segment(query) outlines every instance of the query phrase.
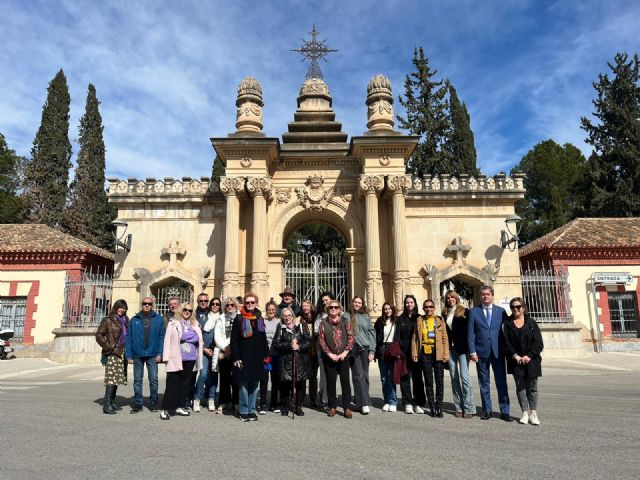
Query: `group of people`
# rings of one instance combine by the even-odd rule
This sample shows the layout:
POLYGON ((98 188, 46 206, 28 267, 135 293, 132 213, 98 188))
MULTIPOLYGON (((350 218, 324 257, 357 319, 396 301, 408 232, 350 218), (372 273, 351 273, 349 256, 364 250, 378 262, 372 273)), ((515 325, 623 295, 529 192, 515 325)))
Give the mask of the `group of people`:
POLYGON ((105 367, 103 413, 112 414, 121 409, 115 402, 117 387, 127 382, 127 364, 134 364, 134 403, 131 414, 143 410, 142 383, 146 364, 150 388, 149 411, 159 411, 162 420, 201 411, 203 407, 214 413, 236 413, 243 422, 255 421, 269 411, 283 415, 304 416, 303 403, 308 393, 310 407, 336 417, 338 404, 336 385, 340 380, 343 418, 352 419, 354 411, 368 415, 372 406, 369 390, 369 370, 371 362, 377 362, 382 385, 384 413, 398 411, 397 384, 400 388, 403 409, 406 414, 425 413, 435 418, 443 418, 444 370, 449 370, 455 417, 470 419, 476 414, 469 364, 476 363, 482 408, 480 419, 491 419, 490 369, 497 389, 501 419, 511 421, 506 373, 513 374, 518 400, 523 413, 519 423, 541 425, 537 413, 537 380, 541 375, 542 336, 536 322, 527 315, 525 302, 519 296, 510 301, 511 315, 493 303, 494 289, 485 285, 480 291, 481 304, 469 310, 454 290, 445 293, 443 310, 438 314, 432 299, 424 300, 420 314, 415 296, 407 294, 400 314, 389 301, 382 305, 382 315, 373 322, 361 296, 355 296, 347 310, 329 291, 322 294, 316 306, 306 298, 297 305, 294 291, 288 288, 280 293, 281 302, 268 301, 264 315, 258 307, 259 297, 251 291, 241 298, 211 299, 204 292, 197 296, 197 307, 170 297, 165 317, 154 311, 152 298, 144 297, 140 311, 128 320, 126 301, 117 300, 98 328, 96 339, 103 349, 102 362, 105 367), (158 363, 166 364, 166 384, 162 405, 158 404, 158 363))

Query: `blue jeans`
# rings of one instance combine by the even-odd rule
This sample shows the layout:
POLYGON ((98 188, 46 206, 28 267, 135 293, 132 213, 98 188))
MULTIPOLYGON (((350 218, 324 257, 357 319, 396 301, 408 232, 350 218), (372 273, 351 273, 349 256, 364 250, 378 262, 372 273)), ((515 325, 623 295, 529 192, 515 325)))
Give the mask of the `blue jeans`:
POLYGON ((393 369, 393 363, 389 362, 389 364, 381 359, 378 359, 378 364, 381 378, 383 395, 384 403, 395 406, 398 404, 397 400, 396 385, 392 383, 393 369))
POLYGON ((143 405, 143 388, 144 366, 146 363, 149 381, 150 397, 150 402, 157 404, 158 402, 158 368, 155 357, 143 357, 133 359, 134 381, 134 400, 136 405, 141 406, 143 405))
POLYGON ((203 354, 203 368, 199 371, 196 385, 196 389, 194 397, 194 402, 199 401, 203 398, 208 391, 208 399, 211 401, 216 399, 216 395, 218 380, 217 372, 212 372, 210 367, 211 365, 211 358, 203 354))
POLYGON ((453 394, 453 401, 456 411, 472 414, 476 414, 476 409, 473 397, 472 385, 469 373, 469 364, 465 354, 458 354, 453 347, 450 351, 449 364, 449 370, 453 394))
POLYGON ((239 384, 239 411, 241 415, 247 415, 251 413, 256 413, 256 404, 257 396, 259 388, 259 382, 257 381, 247 383, 243 383, 239 384))

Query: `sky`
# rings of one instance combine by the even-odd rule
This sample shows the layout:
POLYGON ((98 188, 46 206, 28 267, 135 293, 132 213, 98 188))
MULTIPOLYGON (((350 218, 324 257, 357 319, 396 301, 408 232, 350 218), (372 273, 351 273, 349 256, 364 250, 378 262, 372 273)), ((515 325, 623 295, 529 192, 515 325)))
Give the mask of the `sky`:
POLYGON ((550 138, 561 144, 571 142, 588 155, 591 150, 580 127, 580 117, 592 115, 595 92, 592 85, 618 52, 639 52, 640 1, 506 0, 267 1, 137 0, 114 1, 0 0, 0 131, 17 154, 28 157, 39 125, 48 85, 60 68, 66 73, 72 100, 69 136, 76 156, 79 119, 84 112, 88 83, 96 85, 104 127, 107 177, 129 178, 209 176, 214 155, 210 137, 223 137, 235 130, 235 101, 238 83, 248 75, 261 82, 264 98, 264 132, 270 137, 281 137, 296 108, 296 99, 308 66, 292 49, 299 48, 315 23, 320 40, 326 39, 328 47, 338 49, 320 65, 332 95, 335 115, 351 138, 366 131, 366 87, 372 76, 382 73, 392 81, 396 113, 404 115, 397 97, 403 93, 404 78, 412 69, 413 48, 422 46, 439 78, 449 78, 469 110, 481 170, 488 175, 510 170, 535 144, 550 138))

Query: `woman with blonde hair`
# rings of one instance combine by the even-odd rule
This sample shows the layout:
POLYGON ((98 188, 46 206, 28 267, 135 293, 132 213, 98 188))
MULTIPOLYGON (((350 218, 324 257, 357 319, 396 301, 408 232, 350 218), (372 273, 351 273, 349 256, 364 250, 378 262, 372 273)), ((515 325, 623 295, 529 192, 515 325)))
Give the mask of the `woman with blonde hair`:
POLYGON ((450 356, 448 362, 456 417, 468 419, 472 418, 476 410, 473 397, 472 384, 469 373, 469 361, 467 357, 469 351, 467 338, 468 334, 469 310, 461 303, 459 295, 453 290, 448 290, 445 295, 445 306, 442 311, 442 316, 446 322, 450 356))
POLYGON ((203 340, 200 326, 193 314, 194 310, 192 303, 183 303, 180 318, 172 318, 168 324, 164 339, 163 359, 166 364, 167 373, 166 378, 166 386, 160 418, 164 420, 170 420, 170 415, 189 416, 189 412, 184 408, 189 390, 191 386, 192 374, 194 370, 199 371, 203 364, 203 340))

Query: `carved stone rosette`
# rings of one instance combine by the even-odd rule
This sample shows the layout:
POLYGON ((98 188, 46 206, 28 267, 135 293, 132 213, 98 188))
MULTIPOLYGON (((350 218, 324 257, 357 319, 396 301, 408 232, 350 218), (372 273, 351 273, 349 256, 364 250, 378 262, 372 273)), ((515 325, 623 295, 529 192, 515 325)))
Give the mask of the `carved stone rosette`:
POLYGON ((271 199, 272 195, 272 180, 268 177, 249 177, 247 180, 247 189, 250 195, 254 197, 257 195, 261 195, 266 199, 271 199))
POLYGON ((360 175, 359 185, 360 191, 362 195, 366 195, 372 193, 378 193, 383 190, 384 186, 384 176, 366 175, 360 175))
POLYGON ((236 196, 240 196, 244 193, 245 179, 244 177, 220 177, 220 189, 223 194, 227 197, 231 195, 236 196))
POLYGON ((237 108, 236 119, 236 128, 238 132, 260 132, 263 127, 263 114, 262 107, 264 106, 262 94, 262 89, 258 81, 252 77, 245 77, 238 86, 238 91, 236 103, 237 108))
POLYGON ((393 100, 391 82, 385 76, 378 74, 371 79, 368 85, 366 105, 367 105, 367 116, 368 120, 367 125, 370 131, 379 130, 393 130, 394 123, 393 108, 393 100))

